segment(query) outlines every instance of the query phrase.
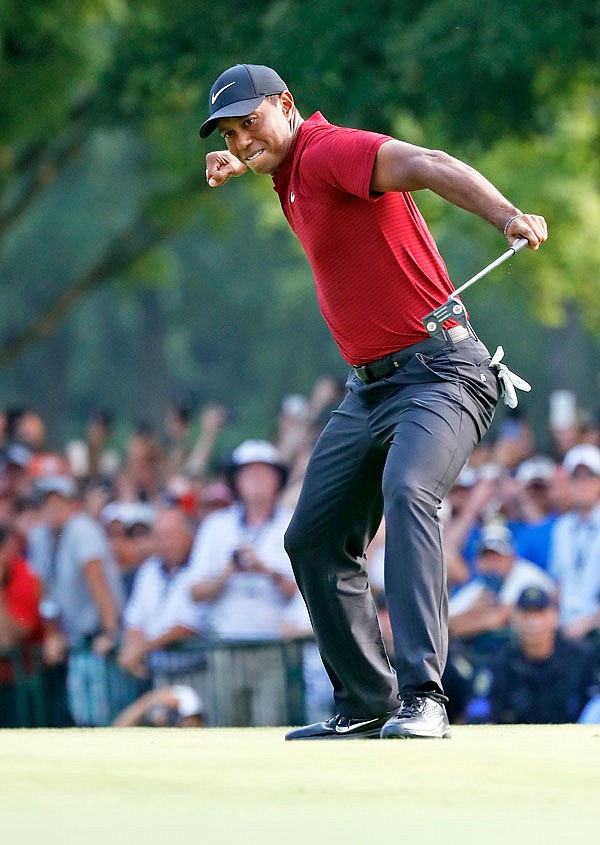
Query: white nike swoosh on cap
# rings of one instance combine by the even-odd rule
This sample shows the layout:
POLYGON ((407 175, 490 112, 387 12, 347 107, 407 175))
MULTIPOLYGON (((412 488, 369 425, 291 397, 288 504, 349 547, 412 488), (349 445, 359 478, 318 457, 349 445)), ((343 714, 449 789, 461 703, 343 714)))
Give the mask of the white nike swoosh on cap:
POLYGON ((224 86, 211 96, 211 105, 214 105, 217 99, 226 89, 235 84, 237 84, 235 80, 231 82, 224 86))
POLYGON ((345 733, 354 731, 360 728, 378 721, 376 717, 375 719, 368 720, 361 722, 356 723, 348 726, 343 726, 337 725, 335 729, 336 733, 345 733))

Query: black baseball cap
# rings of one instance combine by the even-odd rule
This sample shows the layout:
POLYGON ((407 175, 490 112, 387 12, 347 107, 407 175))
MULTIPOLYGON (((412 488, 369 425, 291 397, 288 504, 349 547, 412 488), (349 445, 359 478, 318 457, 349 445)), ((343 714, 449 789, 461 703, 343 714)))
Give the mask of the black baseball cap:
POLYGON ((238 64, 223 72, 214 83, 209 92, 208 105, 210 117, 200 127, 199 133, 202 138, 208 137, 214 130, 219 119, 229 117, 241 117, 254 111, 262 102, 266 96, 282 93, 288 89, 286 84, 274 70, 263 65, 238 64))
POLYGON ((531 586, 524 589, 519 596, 516 603, 517 607, 521 610, 543 610, 549 607, 553 604, 553 600, 549 593, 541 587, 535 586, 531 586))

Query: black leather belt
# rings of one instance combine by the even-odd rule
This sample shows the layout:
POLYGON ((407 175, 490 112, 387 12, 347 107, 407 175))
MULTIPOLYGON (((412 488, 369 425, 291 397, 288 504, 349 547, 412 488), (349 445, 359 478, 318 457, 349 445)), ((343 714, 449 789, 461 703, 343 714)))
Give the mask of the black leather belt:
POLYGON ((469 329, 461 325, 457 325, 446 330, 448 341, 441 340, 436 337, 430 337, 420 342, 366 364, 352 367, 358 378, 366 384, 372 383, 391 376, 400 369, 417 353, 432 354, 441 349, 450 347, 454 344, 462 342, 473 335, 469 329))

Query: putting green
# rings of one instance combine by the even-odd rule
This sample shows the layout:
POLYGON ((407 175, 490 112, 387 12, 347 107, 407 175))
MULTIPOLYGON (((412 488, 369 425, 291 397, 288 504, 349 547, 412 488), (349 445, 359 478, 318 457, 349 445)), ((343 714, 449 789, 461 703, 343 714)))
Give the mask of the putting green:
POLYGON ((368 843, 380 837, 399 845, 410 835, 419 843, 561 843, 572 838, 597 840, 600 823, 600 726, 456 726, 451 741, 376 741, 364 740, 284 743, 282 729, 121 729, 0 731, 0 806, 3 842, 31 845, 43 842, 84 845, 222 843, 307 845, 368 843))

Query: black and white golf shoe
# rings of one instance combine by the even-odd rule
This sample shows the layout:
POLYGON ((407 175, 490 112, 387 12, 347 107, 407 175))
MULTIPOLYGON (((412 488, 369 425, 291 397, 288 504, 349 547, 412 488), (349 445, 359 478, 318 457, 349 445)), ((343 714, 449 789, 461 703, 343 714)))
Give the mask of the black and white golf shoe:
POLYGON ((381 730, 381 739, 430 738, 439 739, 451 737, 451 731, 445 707, 446 697, 440 693, 432 692, 408 692, 400 695, 401 707, 386 723, 381 730))
POLYGON ((329 720, 294 729, 286 734, 285 739, 290 740, 333 739, 379 738, 382 726, 386 724, 390 714, 368 718, 352 718, 338 714, 329 719, 329 720))

